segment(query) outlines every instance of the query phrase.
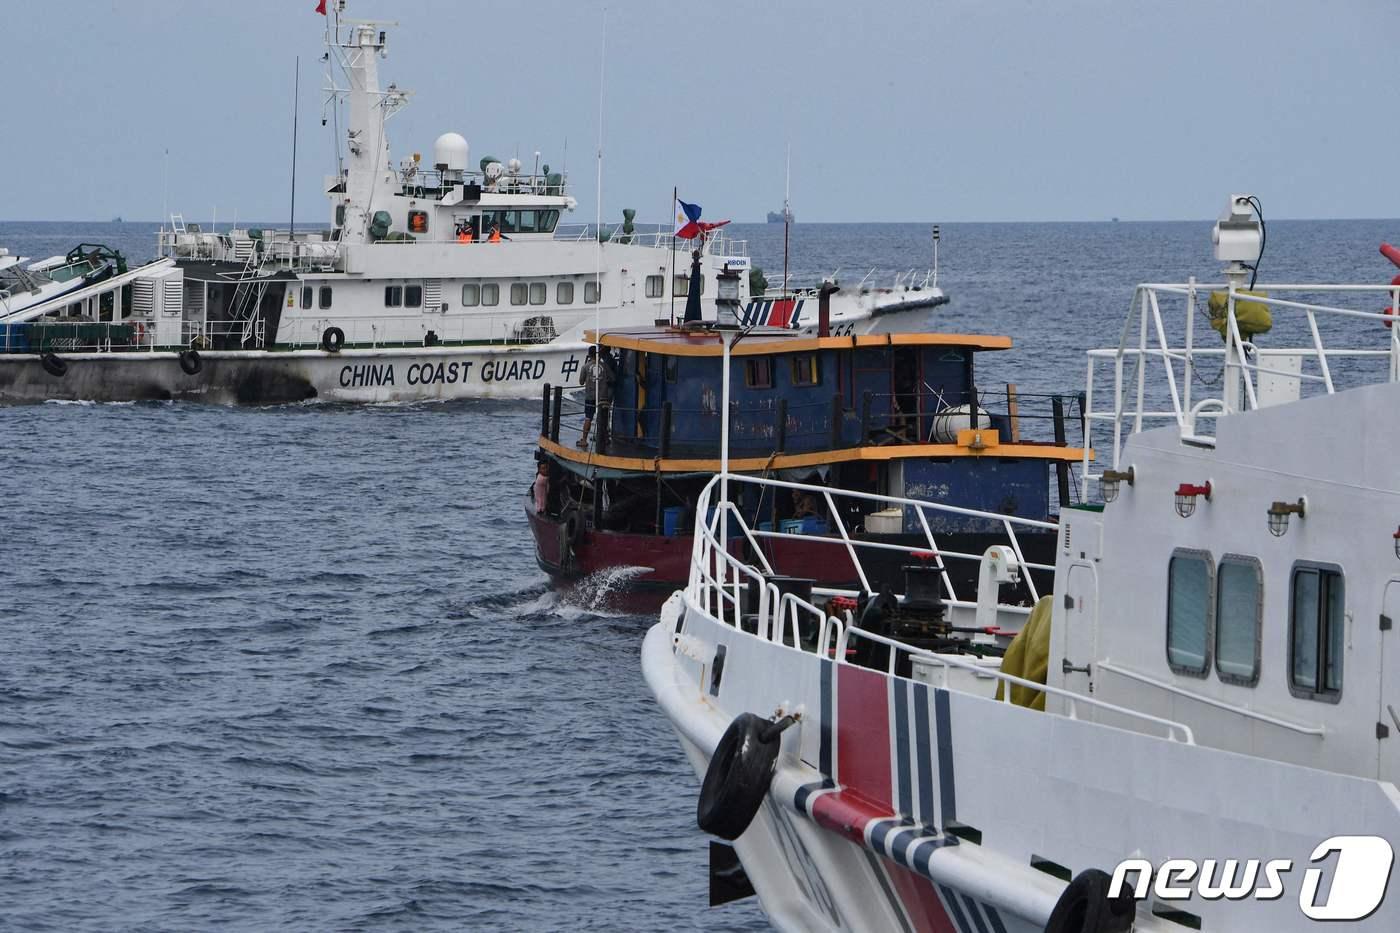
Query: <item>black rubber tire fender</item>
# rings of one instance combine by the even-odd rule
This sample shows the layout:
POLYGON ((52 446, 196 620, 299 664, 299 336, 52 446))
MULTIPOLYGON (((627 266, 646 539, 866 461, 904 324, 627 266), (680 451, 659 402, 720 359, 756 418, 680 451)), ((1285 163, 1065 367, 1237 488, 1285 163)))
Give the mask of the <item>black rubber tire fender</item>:
POLYGON ((60 378, 64 377, 68 370, 68 366, 67 362, 51 352, 44 352, 40 358, 40 362, 43 369, 51 375, 60 378))
POLYGON ((889 623, 898 612, 898 600, 890 593, 882 591, 869 597, 858 618, 858 627, 866 631, 884 635, 888 628, 889 623))
POLYGON ((340 351, 344 345, 345 341, 345 336, 343 331, 337 327, 329 327, 323 333, 321 343, 322 348, 326 351, 334 353, 340 351))
POLYGON ((1108 896, 1112 878, 1100 869, 1086 869, 1073 878, 1059 898, 1044 929, 1046 933, 1126 933, 1131 929, 1137 905, 1130 891, 1123 891, 1118 898, 1110 900, 1108 896))
POLYGON ((570 545, 576 544, 581 535, 583 527, 582 518, 577 508, 572 506, 565 509, 561 516, 561 526, 563 530, 564 540, 570 545))
POLYGON ((781 743, 777 734, 765 739, 773 724, 749 712, 736 717, 725 731, 711 759, 703 781, 697 805, 697 822, 701 830, 732 842, 745 832, 757 814, 767 794, 774 772, 781 743))
POLYGON ((202 359, 197 350, 191 349, 187 349, 179 353, 178 359, 181 370, 187 375, 194 376, 201 372, 202 368, 202 359))
POLYGON ((423 342, 425 347, 435 347, 440 345, 441 341, 436 332, 432 330, 429 330, 425 333, 423 342))

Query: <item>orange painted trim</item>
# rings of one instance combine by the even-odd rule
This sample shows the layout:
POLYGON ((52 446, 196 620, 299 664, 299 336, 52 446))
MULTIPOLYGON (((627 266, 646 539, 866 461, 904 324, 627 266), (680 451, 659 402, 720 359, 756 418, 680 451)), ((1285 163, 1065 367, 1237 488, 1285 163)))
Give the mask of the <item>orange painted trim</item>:
MULTIPOLYGON (((798 353, 824 349, 845 349, 887 346, 941 346, 979 350, 1004 350, 1013 347, 1009 336, 968 334, 911 333, 907 334, 882 334, 840 337, 774 338, 765 336, 751 341, 741 341, 732 348, 731 355, 737 356, 798 353)), ((723 350, 718 337, 709 332, 700 332, 690 335, 678 331, 652 336, 640 336, 634 333, 618 332, 603 332, 601 339, 602 345, 672 356, 722 356, 723 350)), ((598 343, 597 331, 586 331, 584 337, 586 343, 598 343)))
MULTIPOLYGON (((987 451, 977 451, 954 444, 921 444, 859 447, 802 454, 732 459, 729 468, 735 472, 754 472, 769 469, 786 469, 855 461, 876 462, 925 457, 978 457, 1034 459, 1071 462, 1082 461, 1086 452, 1080 448, 1015 444, 1001 444, 987 451)), ((720 459, 659 459, 603 455, 564 446, 541 436, 538 442, 540 448, 564 460, 579 464, 619 470, 645 472, 718 472, 722 465, 720 459)), ((1092 449, 1088 451, 1090 460, 1096 459, 1092 449)))

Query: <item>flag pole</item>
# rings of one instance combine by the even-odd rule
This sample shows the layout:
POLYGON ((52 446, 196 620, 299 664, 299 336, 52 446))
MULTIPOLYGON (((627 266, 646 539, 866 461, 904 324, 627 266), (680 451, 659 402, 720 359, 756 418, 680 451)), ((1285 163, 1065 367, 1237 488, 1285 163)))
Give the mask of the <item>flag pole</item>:
MULTIPOLYGON (((670 293, 670 322, 673 327, 676 322, 674 310, 675 298, 675 291, 674 286, 675 280, 676 238, 673 232, 671 247, 671 274, 668 289, 670 293)), ((675 214, 678 197, 678 185, 673 190, 673 199, 670 209, 671 216, 675 214)))

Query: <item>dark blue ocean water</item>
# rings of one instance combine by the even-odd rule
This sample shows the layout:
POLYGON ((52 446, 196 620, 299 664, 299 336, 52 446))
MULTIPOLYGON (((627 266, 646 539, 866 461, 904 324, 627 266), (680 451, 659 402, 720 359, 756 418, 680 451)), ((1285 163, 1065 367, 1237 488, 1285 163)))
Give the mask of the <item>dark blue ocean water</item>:
MULTIPOLYGON (((0 927, 31 930, 357 929, 448 930, 753 930, 767 927, 753 903, 706 909, 706 841, 692 823, 697 782, 641 679, 638 648, 651 619, 598 608, 600 580, 565 598, 550 592, 535 565, 522 507, 538 418, 536 405, 485 402, 356 408, 319 404, 252 410, 179 405, 45 405, 0 409, 0 470, 7 479, 0 531, 0 927)), ((942 329, 1013 335, 1018 347, 985 363, 982 372, 1040 391, 1080 389, 1084 348, 1115 343, 1136 281, 1213 277, 1208 221, 1194 224, 943 225, 941 280, 953 303, 935 316, 942 329)), ((1400 239, 1400 222, 1272 222, 1262 279, 1387 281, 1394 271, 1375 251, 1381 239, 1400 239)), ((793 270, 856 282, 870 269, 926 267, 930 243, 925 225, 795 225, 793 270)), ((153 253, 154 225, 0 223, 0 244, 32 257, 61 252, 80 240, 112 243, 139 260, 153 253)), ((735 226, 765 269, 781 269, 781 226, 735 226)))

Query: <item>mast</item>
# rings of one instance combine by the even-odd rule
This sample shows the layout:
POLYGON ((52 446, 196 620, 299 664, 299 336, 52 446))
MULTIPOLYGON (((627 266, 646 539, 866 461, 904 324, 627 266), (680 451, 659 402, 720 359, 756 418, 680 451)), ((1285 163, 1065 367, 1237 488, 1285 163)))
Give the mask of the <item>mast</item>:
POLYGON ((297 143, 298 131, 299 105, 299 56, 297 56, 295 65, 293 107, 293 122, 291 168, 290 216, 289 225, 289 239, 294 239, 296 175, 297 143))
POLYGON ((789 230, 791 217, 790 206, 790 141, 787 146, 785 193, 783 210, 784 228, 784 265, 783 284, 784 296, 790 291, 788 284, 789 266, 789 230))

